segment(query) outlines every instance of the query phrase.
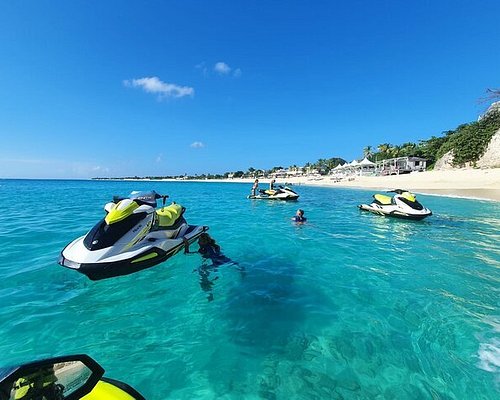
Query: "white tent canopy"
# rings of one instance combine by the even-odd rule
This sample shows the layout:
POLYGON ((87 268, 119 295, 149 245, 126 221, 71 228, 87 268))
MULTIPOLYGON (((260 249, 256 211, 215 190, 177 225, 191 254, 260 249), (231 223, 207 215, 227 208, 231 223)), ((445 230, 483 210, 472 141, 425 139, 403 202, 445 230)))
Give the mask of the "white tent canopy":
POLYGON ((359 162, 357 160, 353 160, 350 164, 347 165, 351 166, 355 166, 359 165, 359 162))
POLYGON ((372 162, 365 157, 359 164, 359 165, 364 166, 373 166, 376 164, 372 162))

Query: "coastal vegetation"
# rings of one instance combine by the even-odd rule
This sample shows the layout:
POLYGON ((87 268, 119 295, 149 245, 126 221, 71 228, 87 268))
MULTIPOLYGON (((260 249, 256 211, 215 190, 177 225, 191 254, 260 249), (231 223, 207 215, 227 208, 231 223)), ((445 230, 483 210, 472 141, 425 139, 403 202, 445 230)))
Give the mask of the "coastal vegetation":
POLYGON ((364 155, 372 161, 379 161, 391 158, 411 156, 426 158, 428 161, 428 166, 432 167, 437 160, 447 153, 452 152, 453 156, 453 165, 457 167, 462 167, 466 165, 470 165, 475 166, 475 164, 485 152, 493 136, 500 128, 500 107, 492 108, 481 118, 477 121, 460 125, 453 130, 445 131, 439 136, 433 136, 426 140, 422 140, 418 143, 414 143, 408 142, 401 145, 395 145, 388 143, 384 143, 377 146, 377 152, 372 152, 371 146, 364 147, 364 155))
MULTIPOLYGON (((382 143, 375 148, 369 145, 363 149, 363 156, 374 162, 397 157, 421 157, 427 159, 427 167, 432 169, 437 160, 447 154, 452 154, 452 165, 456 167, 462 167, 467 165, 474 166, 485 152, 494 134, 500 130, 500 101, 492 105, 488 110, 478 121, 462 124, 453 130, 444 131, 440 136, 432 136, 428 139, 419 141, 418 143, 408 142, 400 144, 382 143)), ((149 179, 153 180, 170 179, 217 179, 267 177, 284 170, 284 166, 276 166, 269 169, 257 169, 251 166, 245 171, 241 170, 228 172, 221 174, 213 174, 177 175, 113 178, 106 179, 149 179)), ((307 162, 301 167, 294 164, 285 169, 300 174, 313 174, 328 175, 338 164, 342 165, 346 163, 345 159, 337 157, 319 159, 315 162, 307 162)), ((500 89, 488 89, 488 100, 500 98, 500 89)))

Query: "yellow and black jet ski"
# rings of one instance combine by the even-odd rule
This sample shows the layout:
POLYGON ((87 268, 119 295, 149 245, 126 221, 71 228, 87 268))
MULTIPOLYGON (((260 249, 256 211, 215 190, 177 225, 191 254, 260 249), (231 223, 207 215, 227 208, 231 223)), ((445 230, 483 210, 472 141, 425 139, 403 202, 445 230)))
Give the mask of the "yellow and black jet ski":
POLYGON ((139 392, 127 384, 113 379, 103 377, 104 370, 95 360, 84 354, 50 358, 17 366, 0 368, 0 400, 146 400, 139 392))
POLYGON ((168 196, 152 192, 133 192, 126 198, 116 197, 104 206, 106 214, 87 234, 74 240, 63 249, 59 258, 59 264, 84 274, 92 280, 98 280, 117 276, 130 274, 158 264, 168 259, 183 249, 186 241, 193 243, 208 227, 200 225, 189 225, 183 217, 185 208, 175 203, 165 207, 165 201, 168 196), (163 206, 157 209, 157 199, 163 199, 163 206))
POLYGON ((392 217, 407 219, 420 220, 429 216, 433 213, 416 200, 416 195, 405 190, 396 189, 389 192, 397 193, 392 197, 381 194, 377 194, 373 195, 374 201, 370 204, 362 204, 358 206, 361 210, 371 212, 375 214, 392 217))

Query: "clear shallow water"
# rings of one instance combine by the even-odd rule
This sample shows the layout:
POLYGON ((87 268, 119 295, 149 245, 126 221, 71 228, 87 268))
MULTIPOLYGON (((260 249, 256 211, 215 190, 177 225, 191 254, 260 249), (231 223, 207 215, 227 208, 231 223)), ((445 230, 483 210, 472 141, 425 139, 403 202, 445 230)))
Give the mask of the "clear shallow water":
POLYGON ((423 399, 498 399, 500 387, 500 317, 499 313, 500 263, 500 207, 499 203, 422 196, 418 198, 436 214, 422 222, 406 222, 358 212, 356 205, 369 200, 372 192, 359 190, 295 187, 301 196, 298 203, 277 203, 246 200, 251 185, 200 183, 54 181, 0 181, 0 342, 1 366, 43 357, 85 352, 105 366, 107 376, 131 383, 149 399, 294 399, 423 399), (198 255, 178 255, 162 264, 132 275, 96 282, 56 264, 59 252, 70 240, 86 232, 103 214, 102 206, 115 194, 124 195, 133 190, 155 189, 187 207, 186 218, 190 223, 207 224, 226 255, 246 270, 243 274, 235 266, 223 265, 201 282, 198 271, 203 262, 198 255), (289 221, 299 206, 307 211, 308 225, 296 226, 289 221))

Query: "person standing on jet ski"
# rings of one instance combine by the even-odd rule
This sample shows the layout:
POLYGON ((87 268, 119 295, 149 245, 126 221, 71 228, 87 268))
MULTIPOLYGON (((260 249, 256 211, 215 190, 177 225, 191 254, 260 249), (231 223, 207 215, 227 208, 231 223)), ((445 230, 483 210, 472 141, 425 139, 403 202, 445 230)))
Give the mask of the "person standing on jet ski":
POLYGON ((270 182, 269 190, 272 190, 270 191, 274 190, 274 183, 277 181, 273 178, 270 182))
POLYGON ((253 186, 251 190, 251 195, 254 196, 255 196, 259 185, 259 180, 257 179, 255 179, 253 186))

